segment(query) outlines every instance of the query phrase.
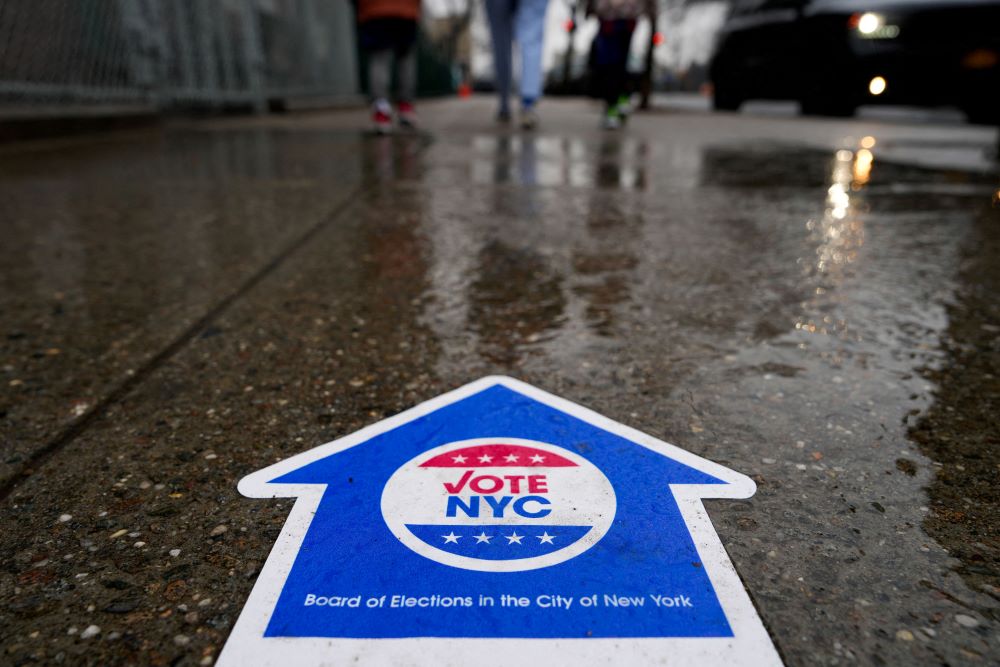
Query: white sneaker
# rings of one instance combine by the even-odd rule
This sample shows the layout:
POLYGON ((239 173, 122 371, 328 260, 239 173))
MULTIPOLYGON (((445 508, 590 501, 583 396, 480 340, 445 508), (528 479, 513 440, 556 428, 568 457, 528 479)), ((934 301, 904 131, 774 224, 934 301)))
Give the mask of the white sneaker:
POLYGON ((538 124, 538 118, 534 109, 526 109, 521 111, 520 122, 521 128, 524 130, 534 130, 538 124))
POLYGON ((372 120, 375 132, 381 135, 387 134, 391 132, 393 122, 391 105, 384 99, 380 99, 375 102, 372 107, 372 120))

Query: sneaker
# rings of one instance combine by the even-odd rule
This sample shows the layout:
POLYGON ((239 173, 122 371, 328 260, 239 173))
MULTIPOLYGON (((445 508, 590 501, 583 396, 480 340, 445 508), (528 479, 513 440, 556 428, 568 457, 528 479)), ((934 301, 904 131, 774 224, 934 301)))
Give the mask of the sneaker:
POLYGON ((417 118, 414 106, 411 102, 399 102, 398 107, 398 118, 400 126, 407 129, 414 130, 417 128, 417 118))
POLYGON ((611 107, 606 112, 602 118, 601 125, 604 129, 611 130, 619 129, 622 125, 622 117, 617 107, 611 107))
POLYGON ((373 104, 372 111, 372 119, 375 133, 382 135, 390 133, 392 129, 392 110, 390 105, 384 100, 378 100, 373 104))
POLYGON ((534 130, 538 124, 538 118, 533 108, 527 108, 522 110, 520 118, 520 125, 523 130, 534 130))
POLYGON ((622 120, 626 120, 633 110, 630 95, 621 95, 618 99, 616 105, 622 120))

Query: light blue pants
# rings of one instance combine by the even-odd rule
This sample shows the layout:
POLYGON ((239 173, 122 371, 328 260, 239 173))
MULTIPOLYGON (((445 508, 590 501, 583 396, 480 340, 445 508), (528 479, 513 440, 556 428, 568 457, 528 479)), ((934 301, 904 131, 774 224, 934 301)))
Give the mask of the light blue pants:
POLYGON ((508 112, 512 70, 512 42, 516 40, 520 50, 522 68, 520 82, 522 106, 530 109, 542 94, 542 61, 545 20, 548 0, 484 0, 491 31, 497 87, 500 98, 500 108, 502 112, 508 112))

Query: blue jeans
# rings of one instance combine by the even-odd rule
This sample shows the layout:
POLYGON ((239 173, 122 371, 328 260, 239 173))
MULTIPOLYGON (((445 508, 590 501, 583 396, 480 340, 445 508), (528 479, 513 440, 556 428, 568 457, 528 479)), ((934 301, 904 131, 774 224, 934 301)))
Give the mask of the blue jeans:
POLYGON ((520 49, 522 70, 520 80, 522 106, 530 109, 542 93, 542 59, 545 18, 548 0, 484 0, 492 37, 496 83, 500 99, 500 109, 507 112, 512 72, 512 42, 516 40, 520 49))

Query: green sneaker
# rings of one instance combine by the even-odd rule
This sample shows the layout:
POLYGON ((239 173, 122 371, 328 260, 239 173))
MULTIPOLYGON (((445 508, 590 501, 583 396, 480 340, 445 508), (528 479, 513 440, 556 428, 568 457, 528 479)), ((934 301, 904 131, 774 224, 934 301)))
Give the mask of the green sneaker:
POLYGON ((616 105, 620 115, 626 120, 633 110, 631 100, 631 95, 623 94, 618 99, 616 105))

